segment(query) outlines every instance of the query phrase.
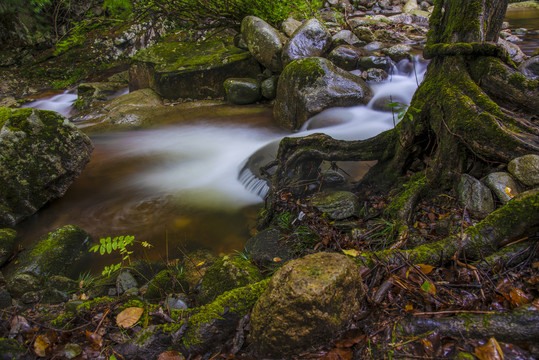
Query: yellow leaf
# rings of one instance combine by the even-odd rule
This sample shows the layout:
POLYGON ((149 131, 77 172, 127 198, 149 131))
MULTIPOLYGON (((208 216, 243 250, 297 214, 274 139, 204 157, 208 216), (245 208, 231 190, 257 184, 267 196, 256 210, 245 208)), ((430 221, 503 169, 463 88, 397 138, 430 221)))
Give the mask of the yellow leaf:
POLYGON ((357 257, 359 255, 359 251, 358 251, 354 249, 349 249, 345 250, 342 250, 342 252, 346 255, 354 257, 357 257))
POLYGON ((144 308, 134 307, 130 307, 125 309, 117 315, 116 319, 117 325, 124 328, 128 328, 134 325, 140 318, 144 312, 144 308))
POLYGON ((274 257, 273 260, 275 262, 281 262, 282 260, 282 259, 278 257, 274 257))
POLYGON ((435 267, 430 265, 422 264, 417 264, 416 266, 426 275, 428 275, 435 267))
POLYGON ((505 193, 511 198, 512 198, 516 195, 513 195, 511 192, 512 189, 509 187, 505 187, 505 193))
POLYGON ((413 305, 411 303, 407 303, 405 306, 405 311, 409 312, 412 311, 413 311, 413 305))
POLYGON ((203 261, 199 263, 195 266, 198 267, 199 267, 205 264, 205 261, 203 261))
POLYGON ((430 294, 434 295, 436 294, 436 290, 435 285, 431 282, 427 280, 422 284, 421 289, 424 291, 430 294))
POLYGON ((503 353, 496 339, 492 337, 485 345, 480 346, 475 349, 474 355, 481 360, 504 360, 503 353))
POLYGON ((36 339, 34 343, 34 350, 37 356, 44 357, 48 356, 47 355, 47 351, 51 350, 50 349, 50 346, 47 340, 49 340, 40 335, 36 338, 36 339))

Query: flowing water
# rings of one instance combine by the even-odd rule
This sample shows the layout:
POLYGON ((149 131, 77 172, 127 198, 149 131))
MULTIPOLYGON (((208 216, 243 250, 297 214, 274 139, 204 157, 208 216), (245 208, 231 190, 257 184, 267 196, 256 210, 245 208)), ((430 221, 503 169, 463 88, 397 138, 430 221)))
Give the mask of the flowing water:
POLYGON ((509 22, 509 26, 514 35, 516 29, 523 28, 527 30, 526 35, 522 37, 522 42, 517 43, 524 53, 530 56, 539 45, 539 9, 523 8, 511 8, 507 11, 505 20, 509 22))

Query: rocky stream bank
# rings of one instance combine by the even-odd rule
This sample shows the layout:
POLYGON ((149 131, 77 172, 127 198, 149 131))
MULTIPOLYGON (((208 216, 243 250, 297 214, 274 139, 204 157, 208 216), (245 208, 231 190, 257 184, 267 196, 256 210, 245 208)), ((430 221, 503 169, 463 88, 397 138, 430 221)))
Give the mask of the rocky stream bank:
MULTIPOLYGON (((98 240, 76 226, 68 225, 46 234, 25 250, 17 248, 17 232, 10 228, 64 193, 89 160, 93 145, 85 134, 153 127, 171 111, 210 111, 226 103, 241 105, 263 102, 272 104, 275 123, 288 130, 299 130, 309 118, 329 108, 367 104, 373 96, 371 86, 390 77, 397 70, 414 74, 414 59, 426 44, 432 1, 331 1, 318 18, 284 21, 279 30, 255 16, 243 19, 240 32, 231 29, 187 44, 181 32, 173 32, 133 54, 127 71, 110 76, 107 81, 79 83, 75 114, 68 120, 52 112, 18 108, 20 98, 33 92, 27 82, 4 75, 0 103, 11 108, 0 108, 0 172, 3 181, 0 196, 0 310, 0 353, 3 359, 62 358, 102 359, 319 358, 331 359, 408 358, 486 359, 481 352, 500 351, 508 358, 532 359, 538 355, 537 242, 539 154, 530 154, 500 165, 483 179, 463 173, 457 190, 424 203, 405 233, 391 217, 407 208, 407 192, 425 184, 420 177, 400 194, 382 194, 361 190, 340 171, 337 164, 328 164, 320 181, 309 185, 319 193, 304 201, 282 192, 283 208, 273 208, 275 218, 248 241, 243 252, 219 256, 203 250, 166 262, 122 261, 121 267, 101 276, 85 276, 73 272, 77 265, 91 260, 89 250, 98 240), (472 237, 494 218, 504 216, 511 222, 510 211, 528 211, 530 223, 511 226, 525 228, 518 238, 503 238, 504 249, 487 254, 470 254, 468 264, 455 260, 452 266, 441 266, 451 249, 444 249, 444 239, 461 234, 472 237), (380 252, 386 247, 411 249, 411 256, 398 262, 380 252), (111 95, 127 85, 131 92, 110 100, 111 95)), ((506 28, 500 42, 526 79, 538 79, 539 55, 527 56, 515 44, 519 35, 506 28)), ((377 104, 382 111, 398 112, 392 97, 377 104)), ((109 48, 127 45, 112 39, 109 48)), ((421 169, 421 161, 409 168, 421 169)))

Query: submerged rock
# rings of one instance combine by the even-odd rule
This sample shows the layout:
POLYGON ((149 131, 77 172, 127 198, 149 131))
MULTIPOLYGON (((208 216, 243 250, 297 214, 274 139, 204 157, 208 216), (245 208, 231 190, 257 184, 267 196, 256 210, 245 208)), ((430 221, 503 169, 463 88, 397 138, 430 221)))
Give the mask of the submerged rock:
POLYGON ((282 73, 278 83, 277 95, 274 110, 274 117, 279 125, 288 129, 298 129, 311 117, 328 108, 352 106, 368 103, 372 96, 372 91, 363 79, 337 67, 328 60, 323 58, 307 58, 297 60, 288 65, 282 73))
POLYGON ((50 200, 61 197, 87 164, 93 149, 90 139, 65 118, 55 112, 31 109, 32 108, 16 109, 0 108, 0 178, 2 182, 2 190, 0 194, 0 227, 7 226, 12 226, 35 212, 50 200))
MULTIPOLYGON (((242 20, 241 27, 241 32, 247 44, 249 51, 256 60, 264 66, 272 71, 278 72, 282 71, 283 67, 281 57, 283 45, 286 41, 286 37, 277 30, 260 18, 253 16, 247 16, 242 20)), ((246 74, 242 75, 238 75, 238 77, 248 75, 246 74)))
POLYGON ((316 57, 324 55, 330 48, 332 41, 331 33, 321 21, 317 19, 310 19, 301 25, 294 33, 283 49, 282 59, 284 67, 293 61, 301 58, 316 57))
POLYGON ((332 253, 316 253, 287 263, 272 276, 267 288, 254 306, 251 316, 251 334, 254 348, 260 356, 281 358, 300 353, 312 347, 326 344, 347 327, 349 323, 360 311, 364 292, 359 267, 350 259, 343 255, 332 253))
POLYGON ((225 90, 223 84, 226 79, 234 77, 254 77, 260 73, 260 66, 250 53, 234 46, 232 37, 223 37, 196 43, 172 42, 160 43, 137 53, 133 58, 133 63, 129 71, 130 78, 129 85, 130 91, 147 88, 151 88, 164 98, 171 99, 185 98, 202 99, 209 97, 221 97, 225 95, 225 90))

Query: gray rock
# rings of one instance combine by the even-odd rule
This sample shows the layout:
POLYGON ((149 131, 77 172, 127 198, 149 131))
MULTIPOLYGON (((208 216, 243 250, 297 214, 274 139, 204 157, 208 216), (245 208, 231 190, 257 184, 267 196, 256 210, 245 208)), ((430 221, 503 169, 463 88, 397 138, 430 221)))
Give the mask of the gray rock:
POLYGON ((89 259, 89 250, 92 240, 89 234, 77 227, 72 225, 67 225, 56 230, 42 237, 30 247, 21 252, 18 259, 20 261, 13 267, 13 274, 32 273, 47 276, 60 275, 73 278, 78 276, 77 266, 79 266, 89 259))
POLYGON ((406 13, 403 13, 399 14, 391 16, 388 18, 390 22, 397 24, 405 24, 409 25, 413 23, 413 19, 412 15, 406 13))
POLYGON ((66 312, 76 313, 77 311, 78 306, 82 305, 85 302, 81 300, 72 300, 74 301, 69 301, 65 304, 65 308, 66 312))
POLYGON ((387 43, 398 43, 409 42, 410 40, 403 34, 397 31, 386 29, 379 29, 374 32, 375 39, 382 42, 387 43))
POLYGON ((118 276, 116 280, 117 288, 119 293, 121 294, 125 292, 130 289, 139 287, 138 286, 138 284, 136 280, 130 272, 126 271, 122 271, 118 276))
POLYGON ((375 40, 374 34, 370 28, 365 26, 358 26, 353 28, 353 32, 357 37, 358 39, 367 43, 369 43, 375 40))
POLYGON ((56 275, 48 278, 48 286, 57 290, 64 292, 73 292, 77 289, 79 284, 78 285, 77 281, 71 279, 64 276, 60 276, 56 275))
POLYGON ((310 57, 316 57, 324 55, 331 45, 332 39, 330 32, 320 20, 316 19, 310 19, 304 23, 296 30, 283 49, 282 59, 284 67, 295 60, 310 57))
POLYGON ((387 71, 380 69, 375 68, 371 68, 366 71, 366 80, 372 82, 380 82, 385 81, 388 77, 387 71))
POLYGON ((511 174, 521 182, 525 185, 530 186, 537 186, 539 183, 539 156, 534 154, 530 154, 512 160, 508 165, 508 169, 511 174))
POLYGON ((508 53, 511 58, 515 63, 519 64, 525 61, 528 57, 522 51, 519 47, 519 46, 501 38, 499 38, 498 41, 498 45, 500 45, 507 50, 508 53))
POLYGON ((411 56, 410 51, 411 53, 412 48, 408 45, 402 44, 398 44, 384 50, 383 52, 390 57, 393 61, 398 62, 404 59, 410 58, 411 56))
POLYGON ((290 17, 283 21, 281 25, 281 27, 282 31, 289 37, 291 37, 294 32, 300 27, 302 23, 299 21, 291 17, 290 17))
POLYGON ((281 75, 278 84, 277 95, 274 108, 274 117, 279 125, 288 129, 299 129, 309 118, 326 109, 333 107, 344 107, 365 104, 372 98, 372 91, 362 79, 333 65, 329 60, 322 58, 306 58, 297 60, 287 66, 281 75))
POLYGON ((419 9, 419 7, 417 1, 418 0, 407 0, 406 3, 403 8, 403 12, 408 13, 412 12, 411 11, 419 9))
POLYGON ((362 48, 366 51, 369 52, 374 52, 379 50, 383 48, 385 46, 380 42, 376 41, 372 41, 374 42, 371 42, 362 48))
POLYGON ((41 295, 41 302, 45 303, 46 304, 59 304, 65 302, 67 302, 69 299, 68 295, 64 292, 54 289, 48 288, 43 291, 41 295))
POLYGON ((351 46, 344 45, 336 48, 329 54, 328 59, 332 61, 336 66, 345 70, 352 70, 357 69, 357 63, 363 54, 361 50, 355 47, 351 46))
POLYGON ((4 290, 5 289, 0 288, 0 309, 5 309, 11 306, 12 304, 12 298, 8 291, 4 290))
POLYGON ((13 251, 17 235, 17 233, 15 230, 6 228, 7 229, 0 229, 0 266, 3 266, 9 259, 13 253, 13 251))
POLYGON ((317 253, 287 263, 272 276, 267 288, 256 303, 251 314, 251 335, 254 348, 259 356, 275 358, 287 357, 327 343, 338 334, 346 329, 352 319, 361 309, 364 293, 359 268, 352 260, 343 255, 334 253, 317 253))
POLYGON ((500 201, 504 204, 510 201, 512 197, 506 192, 506 188, 509 188, 509 190, 512 195, 516 195, 520 192, 519 187, 514 179, 510 174, 503 172, 496 172, 488 175, 483 179, 484 183, 492 190, 500 201))
POLYGON ((232 78, 225 80, 224 85, 227 100, 232 103, 238 105, 242 105, 255 103, 261 99, 261 90, 260 83, 258 80, 250 78, 232 78))
POLYGON ((276 92, 278 80, 278 76, 272 76, 267 79, 261 82, 261 93, 263 97, 267 99, 272 100, 276 97, 276 92))
POLYGON ((489 188, 473 177, 467 174, 463 174, 458 185, 458 198, 461 204, 466 207, 471 211, 481 213, 478 215, 485 215, 491 213, 495 208, 493 196, 489 188))
POLYGON ((16 109, 0 108, 0 179, 2 179, 2 190, 0 194, 0 227, 12 226, 27 217, 33 214, 42 206, 53 199, 61 197, 87 164, 93 149, 90 139, 65 118, 55 112, 31 109, 32 108, 16 109))
POLYGON ((31 291, 23 294, 20 298, 21 302, 25 304, 33 304, 41 301, 42 297, 40 292, 38 291, 31 291))
POLYGON ((293 253, 280 238, 280 229, 271 227, 259 232, 248 240, 245 245, 245 251, 255 264, 265 267, 269 267, 278 265, 292 259, 293 253), (274 262, 276 258, 281 259, 282 262, 274 262))
POLYGON ((539 78, 539 56, 534 56, 527 60, 522 63, 519 67, 520 71, 525 75, 530 78, 535 79, 539 78))
POLYGON ((8 281, 6 286, 10 294, 15 298, 21 298, 25 293, 37 291, 41 286, 41 282, 39 278, 31 274, 21 273, 23 274, 17 274, 11 277, 8 281))
MULTIPOLYGON (((148 88, 152 89, 160 96, 167 99, 189 98, 194 99, 205 99, 209 97, 221 97, 225 95, 223 84, 227 78, 238 77, 256 77, 261 71, 260 66, 251 53, 234 46, 234 38, 230 36, 224 36, 220 37, 217 35, 205 41, 196 43, 174 42, 163 42, 138 52, 133 58, 129 71, 129 87, 130 91, 148 88)), ((249 46, 249 41, 243 33, 244 37, 249 46)))
POLYGON ((329 192, 316 194, 312 199, 312 205, 320 211, 328 215, 331 219, 340 220, 348 218, 353 216, 357 216, 360 206, 357 197, 352 193, 345 191, 327 191, 329 192))
POLYGON ((281 57, 283 46, 287 38, 277 30, 263 20, 254 16, 247 16, 242 21, 241 28, 241 32, 246 42, 250 52, 259 63, 273 71, 278 72, 282 71, 283 65, 282 67, 281 57))
POLYGON ((182 297, 173 295, 169 295, 165 300, 164 306, 169 310, 183 310, 188 309, 186 296, 182 297))
POLYGON ((332 36, 333 47, 339 46, 342 45, 359 45, 363 43, 356 35, 349 30, 342 30, 332 36))
POLYGON ((363 57, 359 59, 357 64, 358 68, 365 71, 372 68, 376 68, 381 69, 387 72, 391 70, 392 64, 390 57, 380 56, 366 56, 368 57, 363 57))

